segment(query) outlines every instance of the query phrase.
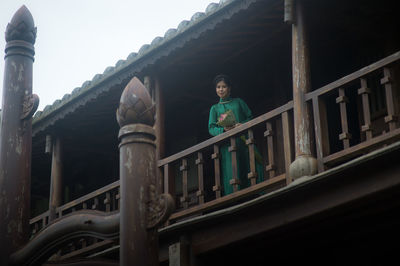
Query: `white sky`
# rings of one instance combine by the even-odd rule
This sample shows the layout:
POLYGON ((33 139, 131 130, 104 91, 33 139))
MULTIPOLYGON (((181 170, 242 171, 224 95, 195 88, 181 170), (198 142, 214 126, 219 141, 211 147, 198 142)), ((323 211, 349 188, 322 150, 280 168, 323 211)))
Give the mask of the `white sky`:
POLYGON ((26 5, 32 14, 37 28, 37 36, 35 45, 36 53, 33 68, 33 93, 38 94, 40 98, 39 110, 61 98, 67 93, 71 93, 74 88, 79 87, 87 80, 91 80, 97 72, 102 74, 108 66, 114 66, 119 59, 126 59, 131 52, 137 52, 143 44, 150 44, 153 39, 158 36, 163 37, 168 28, 176 28, 182 20, 189 20, 195 12, 204 12, 210 2, 220 2, 216 0, 92 0, 0 0, 0 49, 1 53, 0 64, 0 100, 2 104, 4 66, 5 30, 13 15, 22 5, 26 5))

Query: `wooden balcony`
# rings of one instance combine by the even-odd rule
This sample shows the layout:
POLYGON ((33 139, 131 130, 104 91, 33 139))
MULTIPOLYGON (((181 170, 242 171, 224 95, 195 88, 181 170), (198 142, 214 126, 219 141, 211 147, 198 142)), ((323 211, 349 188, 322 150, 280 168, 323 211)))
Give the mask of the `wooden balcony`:
MULTIPOLYGON (((290 185, 292 181, 288 174, 290 164, 294 161, 293 102, 288 103, 264 114, 234 129, 212 138, 166 158, 161 159, 157 163, 163 183, 161 191, 170 194, 174 197, 177 208, 161 231, 166 231, 177 222, 181 222, 196 217, 266 195, 290 185), (248 167, 249 186, 238 190, 238 176, 233 176, 231 182, 234 193, 225 196, 221 188, 220 147, 228 144, 233 163, 232 168, 237 169, 236 161, 237 151, 235 146, 237 137, 246 143, 250 159, 248 167), (264 179, 257 183, 255 159, 258 149, 263 161, 264 179)), ((358 156, 367 155, 400 139, 400 127, 397 119, 399 114, 399 99, 396 75, 400 74, 400 51, 392 55, 314 91, 307 93, 305 99, 312 109, 312 119, 314 126, 312 148, 318 163, 318 171, 320 175, 334 171, 346 171, 346 166, 358 156)), ((105 212, 114 212, 119 210, 119 181, 117 181, 57 208, 57 218, 60 219, 78 210, 89 209, 105 212)), ((54 256, 54 260, 92 255, 100 250, 102 254, 118 250, 118 241, 84 238, 72 242, 54 256)), ((30 219, 32 237, 49 224, 49 211, 30 219)))

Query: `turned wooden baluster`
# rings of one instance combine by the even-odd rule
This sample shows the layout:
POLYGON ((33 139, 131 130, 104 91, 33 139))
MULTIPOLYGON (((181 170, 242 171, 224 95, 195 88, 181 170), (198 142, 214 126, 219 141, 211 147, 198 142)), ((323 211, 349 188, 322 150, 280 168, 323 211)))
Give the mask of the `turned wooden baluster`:
MULTIPOLYGON (((171 178, 169 164, 165 164, 163 167, 163 176, 164 180, 163 184, 164 186, 163 190, 164 189, 163 193, 171 194, 175 202, 176 198, 175 193, 175 185, 174 180, 175 179, 171 178)), ((169 225, 170 222, 166 220, 165 225, 169 225)))
POLYGON ((256 161, 255 154, 255 150, 254 137, 253 130, 249 129, 248 132, 248 139, 246 140, 246 144, 248 147, 249 153, 249 157, 250 171, 248 174, 248 178, 250 179, 251 185, 255 185, 257 180, 256 161))
POLYGON ((264 133, 264 137, 268 138, 267 139, 267 144, 268 160, 268 164, 266 167, 266 171, 270 173, 269 174, 270 178, 271 178, 275 176, 275 164, 274 149, 273 134, 272 125, 270 122, 266 122, 266 130, 264 133))
POLYGON ((196 193, 196 194, 198 198, 199 204, 203 204, 204 202, 204 175, 203 166, 204 162, 203 160, 203 156, 201 152, 198 152, 198 157, 195 162, 198 167, 198 190, 196 193))
POLYGON ((87 242, 85 238, 81 238, 79 241, 80 246, 82 249, 86 247, 87 246, 87 242))
POLYGON ((119 211, 120 209, 120 187, 118 187, 117 194, 115 196, 116 204, 119 211))
POLYGON ((322 172, 326 169, 323 163, 323 158, 330 153, 329 141, 328 128, 327 120, 326 105, 324 101, 317 96, 312 99, 313 108, 314 124, 316 140, 316 150, 317 156, 318 172, 322 172))
POLYGON ((164 193, 168 193, 172 192, 170 191, 170 187, 169 170, 169 164, 165 164, 163 167, 164 169, 163 173, 164 179, 164 193))
POLYGON ((76 247, 74 242, 70 242, 72 243, 69 243, 67 247, 68 247, 70 253, 71 252, 72 252, 76 250, 76 247))
POLYGON ((169 164, 165 164, 164 167, 164 193, 166 193, 172 195, 175 200, 175 181, 174 177, 170 174, 170 168, 169 164))
POLYGON ((93 210, 97 210, 99 207, 99 201, 98 197, 95 197, 94 200, 92 207, 93 210))
POLYGON ((366 140, 370 140, 372 138, 371 117, 370 107, 369 100, 369 95, 371 91, 367 86, 367 81, 365 78, 361 78, 360 80, 361 86, 360 90, 359 88, 358 90, 358 94, 361 95, 362 99, 364 126, 363 124, 360 131, 365 132, 366 140))
POLYGON ((286 179, 286 183, 288 184, 292 182, 292 178, 290 177, 289 172, 290 166, 292 162, 292 158, 293 150, 291 142, 293 129, 293 124, 289 122, 289 114, 288 112, 284 112, 281 116, 282 120, 282 127, 283 137, 284 151, 285 165, 286 179))
POLYGON ((238 178, 238 174, 237 169, 238 169, 237 164, 237 152, 236 139, 235 137, 231 137, 230 140, 231 146, 229 146, 228 150, 231 154, 232 172, 232 178, 229 183, 232 185, 233 189, 234 192, 238 191, 240 182, 238 178))
POLYGON ((118 209, 116 199, 116 194, 118 193, 117 190, 114 189, 111 193, 111 199, 110 197, 111 205, 111 210, 114 211, 118 209))
POLYGON ((85 202, 83 203, 82 204, 82 209, 87 209, 87 203, 85 202))
POLYGON ((106 212, 110 212, 111 210, 111 196, 110 192, 106 192, 106 196, 103 202, 105 204, 105 208, 106 212))
POLYGON ((388 67, 383 68, 384 76, 381 80, 381 84, 384 85, 385 89, 386 98, 387 116, 383 119, 385 119, 385 123, 387 123, 389 128, 389 131, 393 131, 396 127, 396 123, 398 119, 398 118, 395 111, 395 106, 393 94, 393 90, 391 71, 388 67))
POLYGON ((33 234, 37 233, 39 230, 39 224, 36 222, 34 225, 34 227, 33 234))
POLYGON ((42 228, 44 228, 47 224, 47 218, 45 215, 42 219, 42 228))
POLYGON ((213 190, 216 194, 216 198, 220 198, 221 196, 221 186, 220 173, 221 175, 220 168, 220 159, 219 161, 220 156, 219 149, 218 145, 214 145, 214 152, 211 157, 214 160, 215 184, 213 187, 213 190))
POLYGON ((182 196, 180 199, 182 205, 184 209, 187 209, 188 207, 189 198, 188 195, 188 170, 187 159, 182 159, 182 165, 180 166, 180 170, 182 173, 182 196))
POLYGON ((344 150, 350 147, 350 143, 351 135, 348 131, 347 110, 346 104, 348 103, 348 99, 345 95, 345 91, 343 88, 339 88, 339 97, 336 98, 336 104, 337 102, 340 106, 340 110, 341 120, 342 132, 339 136, 339 139, 343 141, 344 150))

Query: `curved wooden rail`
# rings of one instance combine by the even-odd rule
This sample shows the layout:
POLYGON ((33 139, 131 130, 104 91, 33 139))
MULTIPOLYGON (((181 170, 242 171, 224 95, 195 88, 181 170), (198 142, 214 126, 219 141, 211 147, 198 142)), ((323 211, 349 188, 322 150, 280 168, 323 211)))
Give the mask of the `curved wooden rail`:
POLYGON ((90 210, 82 210, 56 220, 41 231, 21 249, 11 255, 10 260, 10 265, 40 265, 44 262, 61 247, 67 242, 73 239, 88 236, 95 237, 101 239, 111 239, 118 238, 119 234, 119 225, 120 217, 119 213, 107 213, 90 210))

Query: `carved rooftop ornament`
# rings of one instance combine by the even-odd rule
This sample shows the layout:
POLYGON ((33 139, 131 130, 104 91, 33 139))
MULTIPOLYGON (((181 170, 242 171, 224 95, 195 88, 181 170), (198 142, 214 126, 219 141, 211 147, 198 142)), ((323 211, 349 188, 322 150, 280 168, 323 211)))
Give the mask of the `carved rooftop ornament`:
POLYGON ((37 28, 35 27, 33 18, 31 14, 24 4, 20 9, 16 12, 11 21, 7 26, 5 36, 7 42, 17 40, 21 40, 34 44, 36 39, 37 28))
POLYGON ((134 77, 127 85, 123 92, 121 96, 120 101, 119 107, 117 111, 117 120, 121 128, 122 127, 128 124, 139 124, 137 123, 153 126, 155 121, 154 117, 155 115, 155 107, 149 94, 148 91, 138 78, 134 77))

